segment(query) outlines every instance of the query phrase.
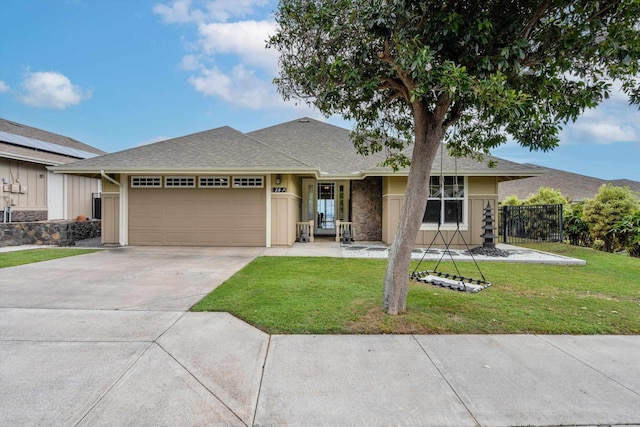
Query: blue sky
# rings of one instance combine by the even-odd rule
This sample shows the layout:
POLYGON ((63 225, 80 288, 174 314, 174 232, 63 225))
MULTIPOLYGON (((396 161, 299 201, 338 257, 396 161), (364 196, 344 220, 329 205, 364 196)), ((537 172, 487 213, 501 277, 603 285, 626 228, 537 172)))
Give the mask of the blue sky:
MULTIPOLYGON (((0 0, 0 117, 71 137, 106 151, 113 152, 151 142, 227 125, 246 132, 305 116, 327 120, 307 106, 281 100, 271 82, 277 71, 277 53, 265 48, 265 39, 274 32, 272 13, 278 2, 263 0, 0 0)), ((496 156, 515 161, 532 163, 605 179, 625 178, 640 181, 640 110, 628 104, 623 94, 615 92, 609 100, 594 110, 587 111, 575 124, 568 125, 561 134, 561 146, 549 153, 530 152, 510 143, 494 151, 496 156)), ((334 116, 328 122, 349 128, 349 124, 334 116)))

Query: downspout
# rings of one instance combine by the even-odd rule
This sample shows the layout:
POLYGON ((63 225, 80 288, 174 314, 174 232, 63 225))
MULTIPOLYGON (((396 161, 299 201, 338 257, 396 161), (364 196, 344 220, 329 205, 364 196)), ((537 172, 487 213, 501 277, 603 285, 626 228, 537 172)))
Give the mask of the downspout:
POLYGON ((105 170, 100 170, 100 173, 102 177, 106 179, 110 182, 118 186, 119 187, 121 187, 121 184, 109 176, 103 171, 105 170))

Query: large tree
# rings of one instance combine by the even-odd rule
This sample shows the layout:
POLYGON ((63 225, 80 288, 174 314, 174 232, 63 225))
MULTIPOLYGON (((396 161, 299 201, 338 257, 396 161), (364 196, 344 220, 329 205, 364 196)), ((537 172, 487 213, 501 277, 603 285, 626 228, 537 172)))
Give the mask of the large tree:
POLYGON ((283 97, 305 100, 327 115, 337 114, 355 122, 352 139, 357 149, 364 154, 386 149, 389 166, 407 166, 408 160, 400 151, 413 144, 406 194, 399 224, 391 248, 384 283, 383 307, 389 314, 397 314, 406 310, 410 256, 427 202, 429 175, 437 149, 450 126, 457 125, 448 149, 457 155, 484 153, 512 138, 532 150, 548 150, 557 146, 560 127, 608 97, 614 81, 619 81, 633 104, 640 102, 640 86, 638 79, 640 48, 639 28, 640 0, 532 1, 504 0, 281 0, 276 15, 278 28, 267 44, 280 52, 280 75, 274 80, 283 97))

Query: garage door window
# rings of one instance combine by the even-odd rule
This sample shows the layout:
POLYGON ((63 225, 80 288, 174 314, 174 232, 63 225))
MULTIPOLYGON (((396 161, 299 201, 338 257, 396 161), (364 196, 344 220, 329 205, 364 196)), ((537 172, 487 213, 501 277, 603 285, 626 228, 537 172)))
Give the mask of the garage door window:
POLYGON ((198 184, 199 188, 229 188, 229 177, 199 177, 199 181, 198 184))
POLYGON ((162 188, 162 178, 159 176, 133 176, 131 179, 131 188, 162 188))
POLYGON ((176 176, 174 177, 165 177, 165 188, 195 188, 195 177, 191 176, 176 176))
POLYGON ((264 182, 263 177, 233 177, 233 188, 261 188, 264 186, 264 182))

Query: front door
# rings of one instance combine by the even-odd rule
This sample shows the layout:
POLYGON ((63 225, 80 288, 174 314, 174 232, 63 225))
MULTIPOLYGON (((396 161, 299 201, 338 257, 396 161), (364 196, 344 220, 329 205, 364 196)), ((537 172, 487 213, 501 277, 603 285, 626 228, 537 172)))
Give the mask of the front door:
POLYGON ((322 181, 311 179, 305 179, 303 182, 303 200, 301 216, 303 221, 313 220, 314 226, 313 231, 314 235, 336 235, 336 221, 349 221, 349 181, 322 181))
POLYGON ((335 221, 336 217, 336 205, 335 182, 318 182, 316 192, 317 196, 316 201, 316 214, 314 235, 335 235, 336 231, 336 225, 335 221))

